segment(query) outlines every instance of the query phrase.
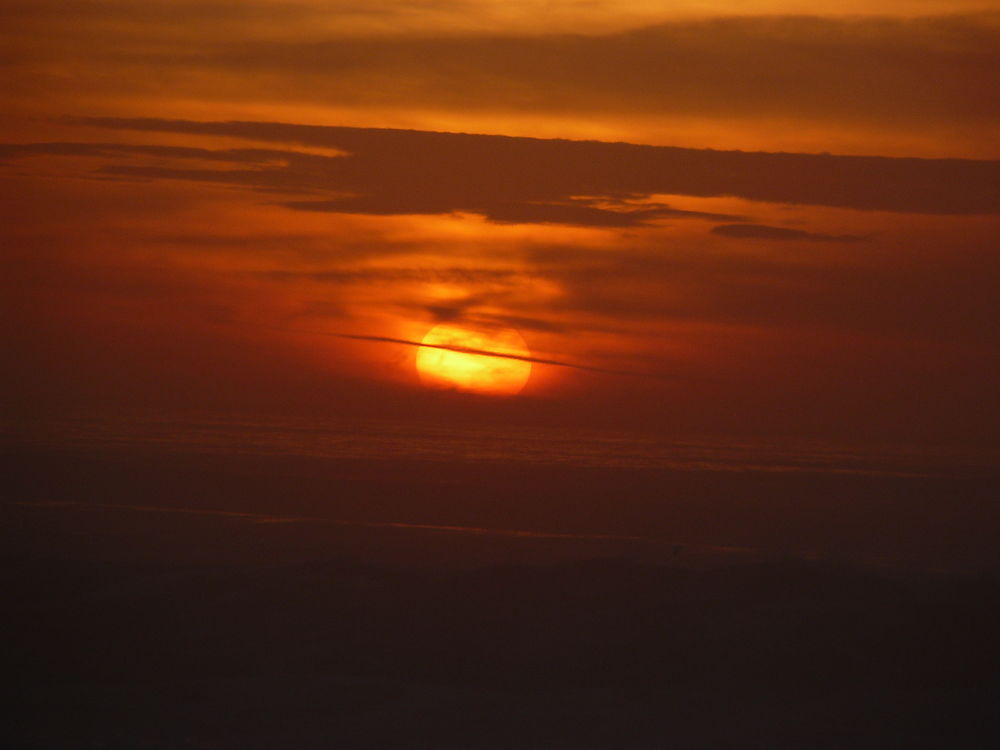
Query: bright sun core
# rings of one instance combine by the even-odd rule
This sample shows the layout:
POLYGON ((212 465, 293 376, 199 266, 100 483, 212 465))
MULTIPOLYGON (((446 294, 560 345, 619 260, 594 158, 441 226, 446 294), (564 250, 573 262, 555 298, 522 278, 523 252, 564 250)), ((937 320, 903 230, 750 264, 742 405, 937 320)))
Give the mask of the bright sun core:
POLYGON ((531 361, 511 357, 531 357, 522 335, 512 329, 476 329, 443 323, 431 329, 423 338, 416 359, 416 366, 422 382, 431 387, 498 395, 514 395, 522 390, 531 373, 531 361), (490 356, 479 352, 493 352, 509 356, 490 356))

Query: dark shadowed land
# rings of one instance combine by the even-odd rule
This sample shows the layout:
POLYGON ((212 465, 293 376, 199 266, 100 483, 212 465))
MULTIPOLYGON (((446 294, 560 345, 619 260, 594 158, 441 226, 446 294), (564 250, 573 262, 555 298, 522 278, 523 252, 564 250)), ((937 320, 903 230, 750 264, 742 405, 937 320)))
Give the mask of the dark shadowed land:
POLYGON ((620 467, 582 458, 530 462, 488 453, 446 460, 446 438, 428 439, 389 459, 294 450, 276 451, 274 438, 242 451, 213 449, 203 434, 195 443, 92 435, 90 441, 27 441, 3 454, 11 493, 3 508, 7 673, 20 721, 8 728, 17 748, 240 748, 904 748, 989 747, 994 736, 998 657, 995 628, 1000 608, 993 470, 918 462, 815 454, 738 461, 719 447, 688 448, 688 465, 659 465, 647 455, 620 467))
POLYGON ((994 631, 1000 596, 997 578, 890 577, 848 566, 792 560, 697 569, 606 559, 546 565, 407 570, 331 560, 297 564, 194 566, 58 561, 8 561, 4 576, 12 611, 5 640, 14 657, 4 672, 16 691, 17 722, 7 726, 18 747, 197 748, 653 748, 657 747, 882 748, 988 747, 996 732, 997 645, 994 631))

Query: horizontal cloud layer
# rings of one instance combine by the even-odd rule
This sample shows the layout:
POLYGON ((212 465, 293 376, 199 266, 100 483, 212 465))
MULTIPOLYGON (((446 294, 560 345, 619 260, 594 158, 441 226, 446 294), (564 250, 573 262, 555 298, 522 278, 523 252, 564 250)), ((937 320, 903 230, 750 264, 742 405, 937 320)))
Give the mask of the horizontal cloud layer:
MULTIPOLYGON (((895 129, 932 124, 1000 122, 1000 15, 980 14, 908 18, 794 16, 738 17, 684 20, 600 34, 434 31, 432 23, 423 34, 340 34, 336 24, 314 20, 318 6, 256 4, 255 14, 234 17, 218 4, 186 6, 175 12, 190 19, 187 24, 152 23, 164 14, 163 4, 139 13, 118 3, 107 7, 92 35, 80 35, 74 18, 95 21, 87 3, 35 19, 25 12, 9 16, 12 23, 36 22, 30 45, 14 41, 8 60, 22 76, 42 76, 48 86, 80 91, 152 94, 150 72, 169 81, 173 96, 242 99, 246 101, 305 101, 339 107, 360 106, 563 113, 668 115, 871 123, 895 129), (67 65, 75 67, 72 79, 46 72, 67 65)), ((387 19, 399 14, 400 4, 381 3, 369 12, 387 19)))
POLYGON ((258 141, 337 149, 346 153, 340 156, 271 149, 217 150, 101 144, 34 144, 6 147, 6 157, 45 153, 72 155, 151 155, 239 164, 234 170, 109 163, 102 171, 111 175, 227 183, 274 191, 334 193, 337 197, 290 201, 284 204, 294 209, 382 215, 472 212, 503 222, 551 222, 595 226, 630 226, 661 218, 695 218, 732 222, 740 217, 676 209, 662 204, 635 201, 664 193, 706 197, 733 196, 758 201, 834 206, 858 209, 948 214, 1000 214, 1000 161, 942 160, 702 150, 606 143, 361 128, 329 127, 257 122, 203 122, 138 119, 93 118, 82 122, 102 128, 238 137, 258 141))

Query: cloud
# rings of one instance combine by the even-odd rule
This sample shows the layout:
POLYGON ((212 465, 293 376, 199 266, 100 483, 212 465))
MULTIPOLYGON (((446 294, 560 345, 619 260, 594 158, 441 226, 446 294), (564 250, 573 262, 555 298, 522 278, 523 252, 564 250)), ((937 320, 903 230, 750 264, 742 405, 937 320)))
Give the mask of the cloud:
POLYGON ((412 282, 460 284, 511 282, 526 274, 522 271, 499 268, 473 268, 461 267, 439 268, 365 268, 342 268, 318 271, 296 271, 278 270, 259 272, 254 272, 253 276, 281 281, 310 281, 335 284, 412 282))
POLYGON ((309 154, 279 150, 257 149, 226 149, 216 150, 193 147, 107 143, 51 142, 15 143, 0 144, 0 158, 10 159, 37 156, 93 157, 145 156, 203 160, 213 162, 248 164, 265 164, 276 161, 305 160, 312 158, 309 154))
POLYGON ((674 209, 664 205, 647 208, 631 208, 612 210, 597 207, 582 200, 563 202, 525 202, 511 201, 489 205, 477 205, 471 202, 464 206, 447 205, 415 195, 408 209, 390 208, 383 204, 378 197, 348 198, 331 201, 290 201, 281 205, 297 210, 323 212, 385 215, 397 213, 446 213, 464 211, 476 213, 494 222, 502 224, 557 224, 594 227, 619 228, 641 226, 661 218, 692 218, 712 220, 731 220, 738 217, 722 214, 674 209))
MULTIPOLYGON (((23 403, 184 403, 277 405, 296 399, 312 414, 319 403, 331 408, 405 410, 409 391, 388 386, 409 362, 421 326, 440 319, 503 324, 525 330, 534 352, 549 361, 610 371, 664 373, 663 378, 579 378, 594 401, 572 409, 666 424, 699 423, 714 411, 726 425, 767 424, 795 411, 824 425, 856 404, 853 425, 866 430, 873 419, 950 423, 960 431, 995 421, 996 269, 995 217, 863 214, 760 206, 761 226, 828 227, 870 237, 867 243, 819 242, 806 253, 787 241, 755 249, 707 230, 725 221, 688 217, 711 224, 595 233, 576 243, 579 232, 518 232, 469 221, 457 237, 448 232, 459 222, 388 222, 290 213, 278 207, 284 191, 309 192, 317 201, 365 197, 372 210, 501 210, 512 202, 587 206, 609 211, 646 211, 651 196, 672 188, 786 203, 789 196, 832 203, 846 198, 859 206, 996 211, 995 162, 880 159, 668 149, 614 144, 271 124, 140 121, 145 131, 244 136, 250 149, 114 144, 34 144, 6 149, 5 159, 39 159, 38 169, 12 169, 20 222, 6 227, 7 247, 21 255, 5 286, 9 297, 28 295, 31 314, 7 316, 19 339, 5 383, 23 403), (354 334, 385 333, 393 340, 311 340, 310 327, 354 334), (269 191, 266 198, 238 191, 224 197, 175 180, 269 191), (87 159, 105 176, 127 179, 97 183, 75 179, 87 159), (335 148, 345 156, 310 153, 315 147, 335 148)), ((553 378, 573 382, 574 368, 540 368, 553 378)))
POLYGON ((834 235, 810 232, 802 230, 754 224, 729 224, 713 227, 710 231, 714 234, 726 237, 740 239, 756 239, 784 241, 789 240, 805 240, 823 242, 856 242, 862 240, 862 237, 855 235, 834 235))
MULTIPOLYGON (((964 284, 966 275, 984 279, 988 256, 971 251, 930 267, 919 252, 893 248, 893 262, 880 262, 870 247, 861 255, 851 249, 862 234, 832 234, 728 220, 719 214, 680 211, 648 200, 655 194, 733 195, 752 200, 947 214, 1000 214, 1000 163, 994 161, 940 160, 735 152, 412 131, 312 126, 276 123, 101 119, 86 121, 102 128, 243 138, 276 146, 217 149, 188 146, 100 143, 11 144, 0 152, 5 159, 87 157, 98 160, 100 175, 132 179, 194 181, 240 187, 277 194, 308 194, 328 210, 372 215, 472 212, 498 221, 515 218, 537 222, 560 221, 601 228, 624 228, 675 218, 725 223, 710 230, 712 238, 811 241, 828 246, 807 268, 790 258, 749 259, 728 254, 717 245, 653 247, 648 240, 615 240, 606 250, 533 246, 523 257, 530 264, 516 273, 505 267, 511 258, 451 256, 441 268, 414 263, 370 269, 355 264, 360 258, 421 252, 418 246, 379 236, 365 241, 351 233, 335 240, 282 238, 252 245, 308 265, 252 272, 271 280, 340 284, 445 283, 472 287, 463 299, 435 300, 401 291, 392 304, 437 318, 514 319, 536 331, 582 330, 638 321, 707 321, 771 326, 810 325, 842 329, 908 330, 957 338, 983 335, 990 292, 985 284, 964 284), (536 295, 529 279, 542 281, 550 291, 536 295), (310 153, 309 148, 335 149, 343 155, 310 153), (841 304, 847 289, 856 304, 841 304), (898 290, 890 302, 884 290, 898 290)), ((213 249, 218 243, 210 236, 203 242, 187 236, 185 246, 213 249)), ((226 242, 240 246, 242 235, 226 242)), ((896 234, 903 225, 891 220, 896 234)))
POLYGON ((808 17, 736 17, 680 21, 602 35, 546 34, 522 35, 453 35, 424 38, 376 38, 321 40, 303 43, 233 43, 190 58, 199 67, 275 74, 284 82, 299 76, 320 96, 367 105, 435 106, 505 110, 535 107, 551 112, 580 114, 611 111, 734 117, 740 115, 869 121, 884 123, 945 121, 968 117, 996 123, 1000 108, 992 94, 1000 84, 1000 32, 995 14, 912 19, 808 17), (365 79, 381 85, 361 85, 365 79))
POLYGON ((348 155, 336 156, 258 149, 216 152, 221 159, 284 159, 286 163, 227 173, 153 166, 107 166, 104 171, 114 175, 224 182, 271 190, 325 190, 338 194, 331 200, 289 202, 294 209, 382 215, 466 211, 501 220, 557 222, 593 226, 632 226, 663 218, 690 218, 734 222, 742 217, 679 211, 664 205, 617 204, 615 211, 599 200, 605 197, 621 201, 659 194, 676 194, 705 197, 734 196, 749 200, 916 213, 965 214, 1000 213, 1000 160, 925 159, 727 151, 647 146, 627 144, 364 128, 335 127, 257 122, 203 122, 150 119, 91 118, 77 121, 99 128, 238 137, 257 141, 340 149, 348 155), (577 196, 599 196, 592 202, 577 196))
POLYGON ((812 331, 829 341, 844 336, 870 337, 874 340, 934 340, 948 347, 979 343, 994 349, 1000 336, 996 326, 996 285, 1000 264, 992 250, 992 232, 955 240, 946 223, 921 240, 885 244, 884 238, 867 243, 824 243, 806 258, 792 248, 776 248, 765 253, 726 252, 724 245, 701 249, 668 247, 592 250, 585 254, 549 249, 536 260, 537 272, 558 284, 565 294, 544 304, 548 314, 574 320, 581 327, 591 320, 638 326, 701 324, 739 327, 747 337, 751 331, 812 331))
MULTIPOLYGON (((32 44, 19 44, 13 59, 16 73, 61 92, 142 96, 161 94, 164 80, 175 100, 330 103, 339 106, 508 113, 531 111, 570 116, 768 118, 781 121, 874 124, 883 129, 976 122, 985 127, 1000 123, 1000 25, 998 13, 919 17, 740 16, 678 21, 602 33, 525 33, 512 30, 489 33, 458 27, 420 33, 390 33, 400 4, 380 4, 385 33, 340 33, 336 21, 315 21, 315 9, 259 3, 254 13, 227 14, 218 3, 172 10, 162 2, 141 13, 120 2, 109 6, 91 35, 79 35, 78 28, 93 17, 81 3, 29 22, 17 16, 32 44), (73 66, 74 76, 46 75, 59 66, 73 66), (173 13, 188 23, 167 23, 157 17, 173 13), (41 28, 55 41, 37 44, 41 28)), ((357 27, 357 9, 341 24, 357 27)))
MULTIPOLYGON (((536 317, 529 317, 520 315, 486 314, 478 312, 465 315, 473 323, 480 323, 488 325, 499 325, 520 330, 535 331, 553 333, 566 333, 570 331, 570 327, 561 323, 536 317)), ((438 307, 438 312, 443 308, 438 307)))

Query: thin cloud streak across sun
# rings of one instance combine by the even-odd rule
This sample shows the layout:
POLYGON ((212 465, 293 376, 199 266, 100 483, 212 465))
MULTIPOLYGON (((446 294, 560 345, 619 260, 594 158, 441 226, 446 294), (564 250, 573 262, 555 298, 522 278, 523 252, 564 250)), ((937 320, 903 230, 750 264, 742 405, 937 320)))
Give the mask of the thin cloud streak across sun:
POLYGON ((434 344, 424 343, 412 340, 389 337, 334 333, 324 333, 309 331, 318 335, 328 335, 340 338, 354 340, 396 344, 408 346, 431 348, 452 351, 460 353, 510 359, 538 364, 549 365, 605 374, 638 377, 647 377, 658 378, 666 376, 658 374, 608 369, 550 359, 499 352, 456 345, 434 344))

